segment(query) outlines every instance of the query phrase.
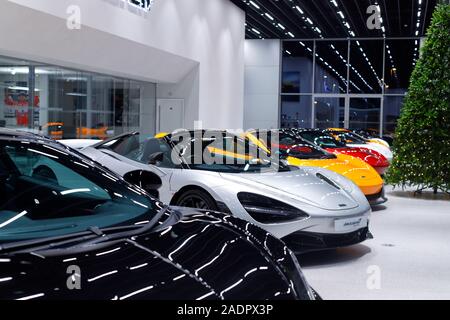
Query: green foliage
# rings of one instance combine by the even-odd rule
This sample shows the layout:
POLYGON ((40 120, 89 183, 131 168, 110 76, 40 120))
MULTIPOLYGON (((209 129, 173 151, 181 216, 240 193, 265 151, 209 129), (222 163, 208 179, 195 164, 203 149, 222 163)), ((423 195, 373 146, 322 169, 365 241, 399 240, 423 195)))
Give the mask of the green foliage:
POLYGON ((427 39, 422 49, 421 55, 412 74, 410 86, 398 124, 394 146, 395 157, 387 176, 387 182, 396 185, 406 186, 411 185, 420 188, 430 187, 449 192, 450 188, 450 4, 440 4, 435 10, 430 28, 427 33, 427 39))

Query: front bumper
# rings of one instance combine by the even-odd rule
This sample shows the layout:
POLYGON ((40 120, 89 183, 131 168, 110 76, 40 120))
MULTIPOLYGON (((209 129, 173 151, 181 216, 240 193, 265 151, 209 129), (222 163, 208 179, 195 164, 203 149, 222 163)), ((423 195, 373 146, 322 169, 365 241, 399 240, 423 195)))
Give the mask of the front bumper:
POLYGON ((368 227, 366 227, 353 232, 344 234, 327 234, 304 232, 300 231, 289 235, 282 239, 291 250, 297 254, 320 250, 342 247, 354 245, 373 238, 372 234, 370 232, 368 227))
POLYGON ((390 166, 382 166, 378 167, 374 166, 373 168, 377 171, 377 173, 381 175, 382 176, 384 175, 389 167, 390 166))
POLYGON ((388 199, 385 194, 385 188, 383 187, 381 191, 378 193, 371 195, 367 195, 366 197, 369 202, 369 203, 371 206, 375 206, 383 204, 387 202, 388 200, 388 199))

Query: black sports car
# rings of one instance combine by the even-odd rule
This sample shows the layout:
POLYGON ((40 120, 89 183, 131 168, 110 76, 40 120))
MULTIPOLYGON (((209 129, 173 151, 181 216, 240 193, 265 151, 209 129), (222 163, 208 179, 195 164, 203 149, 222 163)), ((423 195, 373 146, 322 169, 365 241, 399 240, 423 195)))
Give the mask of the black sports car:
MULTIPOLYGON (((90 300, 117 299, 159 300, 246 299, 256 300, 271 299, 313 299, 317 297, 305 280, 295 257, 283 243, 264 231, 248 223, 221 213, 167 207, 152 197, 143 189, 128 182, 77 152, 51 140, 31 134, 1 129, 0 137, 0 299, 16 299, 20 300, 43 299, 65 300, 74 299, 90 300)), ((159 178, 148 173, 136 172, 128 177, 134 183, 141 179, 140 184, 158 189, 159 178)))

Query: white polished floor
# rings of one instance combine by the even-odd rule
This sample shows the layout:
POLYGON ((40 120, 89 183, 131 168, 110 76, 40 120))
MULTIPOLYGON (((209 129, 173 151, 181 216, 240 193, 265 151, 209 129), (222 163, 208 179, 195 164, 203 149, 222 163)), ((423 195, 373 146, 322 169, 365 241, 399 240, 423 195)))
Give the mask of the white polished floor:
POLYGON ((375 238, 356 246, 323 252, 310 253, 298 257, 308 280, 324 299, 450 299, 450 197, 446 195, 435 196, 430 192, 414 198, 411 193, 388 188, 389 203, 374 209, 371 221, 371 230, 375 238))

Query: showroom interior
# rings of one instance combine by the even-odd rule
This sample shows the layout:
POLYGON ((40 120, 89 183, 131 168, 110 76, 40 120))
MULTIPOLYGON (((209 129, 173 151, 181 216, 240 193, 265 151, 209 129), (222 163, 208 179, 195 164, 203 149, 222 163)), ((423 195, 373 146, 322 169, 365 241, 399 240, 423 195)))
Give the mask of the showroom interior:
MULTIPOLYGON (((307 278, 305 297, 338 300, 450 299, 450 245, 449 148, 448 105, 448 50, 431 58, 432 48, 440 47, 428 39, 448 40, 444 35, 433 37, 430 31, 440 11, 448 16, 450 4, 447 0, 60 0, 0 0, 0 129, 31 134, 24 141, 38 135, 54 140, 81 143, 78 152, 100 163, 104 168, 145 190, 145 185, 160 185, 156 195, 164 204, 184 207, 186 193, 198 191, 204 203, 214 202, 210 207, 195 207, 228 213, 245 209, 237 218, 248 215, 250 222, 261 227, 260 220, 249 211, 251 196, 242 201, 242 194, 251 192, 244 185, 264 189, 264 200, 272 194, 297 192, 296 199, 302 203, 296 210, 313 222, 336 215, 346 206, 351 217, 361 214, 357 223, 366 223, 365 230, 344 244, 296 253, 302 278, 307 278), (223 194, 225 187, 201 164, 198 170, 172 164, 164 166, 165 148, 153 153, 143 152, 149 159, 132 158, 122 147, 142 143, 144 135, 174 149, 172 138, 179 129, 230 131, 262 151, 276 144, 257 141, 260 133, 273 132, 297 141, 288 148, 278 141, 279 155, 310 148, 322 154, 316 160, 338 159, 346 164, 316 165, 306 162, 298 166, 313 180, 298 180, 253 178, 251 183, 229 178, 227 192, 240 191, 236 197, 223 194), (408 179, 403 171, 418 167, 422 156, 411 155, 411 166, 403 160, 414 149, 429 152, 423 175, 419 170, 408 179), (372 174, 379 178, 376 193, 351 178, 362 170, 362 180, 372 174), (336 145, 315 144, 305 137, 318 132, 333 140, 336 145), (161 183, 144 183, 148 166, 157 167, 161 183), (336 187, 335 194, 322 188, 323 196, 314 194, 315 185, 324 183, 336 187), (418 115, 417 104, 442 116, 433 123, 431 112, 418 115), (439 93, 440 102, 433 102, 433 88, 440 79, 443 89, 439 93), (424 84, 424 76, 433 77, 433 72, 423 71, 431 65, 441 77, 424 84), (382 158, 386 163, 380 171, 367 157, 382 158), (424 87, 424 101, 414 102, 420 86, 424 87), (401 146, 409 138, 418 142, 411 149, 401 146), (413 128, 441 128, 425 140, 429 132, 413 128), (355 148, 353 157, 338 148, 355 148), (181 176, 196 170, 192 176, 176 179, 178 168, 181 176), (332 196, 341 199, 324 209, 332 196), (193 190, 182 179, 199 184, 193 190), (433 141, 439 142, 439 152, 430 146, 433 141), (306 208, 321 207, 312 214, 306 208)), ((339 234, 325 237, 317 222, 302 230, 325 244, 337 241, 339 234)), ((230 286, 197 295, 222 299, 245 282, 247 275, 230 286)), ((290 235, 277 226, 262 228, 285 242, 290 235)), ((265 295, 252 296, 244 289, 232 299, 258 300, 265 295)), ((2 281, 10 281, 0 264, 0 299, 8 299, 8 293, 2 294, 2 281)), ((3 221, 0 216, 0 245, 2 228, 13 225, 18 217, 3 221)), ((284 208, 279 196, 272 204, 274 208, 290 211, 294 203, 284 208)), ((24 290, 30 299, 56 296, 24 290)), ((139 294, 151 289, 147 287, 122 296, 146 299, 139 294)), ((190 292, 181 291, 172 298, 191 300, 190 292)), ((290 298, 281 289, 273 290, 274 298, 290 298)), ((140 199, 132 201, 138 206, 150 206, 140 199)), ((267 288, 276 287, 275 280, 269 277, 267 288)), ((87 188, 70 184, 75 193, 87 188)), ((217 171, 221 177, 230 173, 227 168, 217 171)), ((187 247, 191 237, 172 253, 187 247)), ((204 285, 197 273, 189 276, 204 285)), ((99 279, 110 276, 106 267, 99 279)), ((286 157, 286 167, 296 166, 286 157)), ((279 220, 264 220, 271 226, 279 220)), ((255 163, 246 163, 245 172, 255 163)), ((215 247, 212 242, 201 250, 215 247)), ((66 292, 61 299, 72 299, 66 292)), ((174 262, 170 254, 165 262, 174 262)), ((326 222, 337 228, 337 222, 326 222)))

